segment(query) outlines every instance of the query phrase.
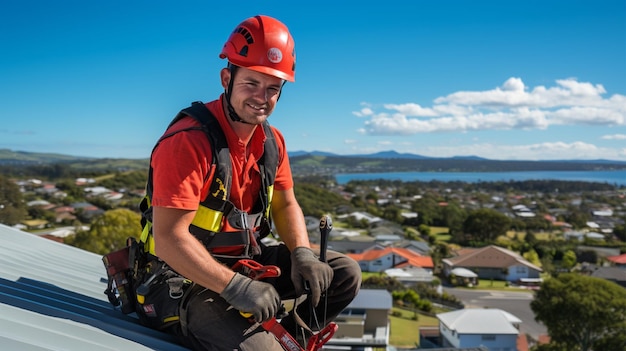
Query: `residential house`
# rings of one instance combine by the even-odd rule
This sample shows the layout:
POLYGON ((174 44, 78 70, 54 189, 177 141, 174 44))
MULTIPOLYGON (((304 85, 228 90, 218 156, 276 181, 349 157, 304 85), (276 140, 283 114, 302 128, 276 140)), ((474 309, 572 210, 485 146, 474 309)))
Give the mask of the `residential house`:
POLYGON ((51 205, 49 204, 51 203, 45 200, 34 200, 26 203, 27 207, 35 207, 33 206, 39 207, 43 207, 51 205))
POLYGON ((618 267, 626 269, 626 254, 621 254, 623 255, 618 255, 606 257, 607 261, 609 261, 613 266, 618 267))
POLYGON ((352 217, 357 221, 365 221, 369 224, 383 220, 381 218, 374 216, 366 212, 353 212, 348 214, 339 216, 337 217, 341 219, 343 218, 352 217))
POLYGON ((373 237, 375 238, 375 242, 379 243, 385 246, 400 242, 403 240, 403 237, 399 235, 389 234, 380 234, 373 237))
POLYGON ((578 245, 577 247, 577 251, 592 251, 596 253, 599 258, 607 258, 607 257, 620 255, 620 249, 616 247, 606 247, 596 246, 578 245))
POLYGON ((384 247, 372 241, 341 240, 332 240, 328 242, 328 249, 343 253, 362 253, 365 251, 372 249, 383 249, 384 247))
POLYGON ((599 267, 591 273, 591 276, 611 281, 625 288, 626 288, 626 270, 618 267, 599 267))
POLYGON ((423 256, 407 249, 394 247, 388 247, 383 249, 372 249, 359 254, 347 254, 352 258, 358 262, 363 272, 382 272, 390 268, 400 268, 415 267, 422 268, 430 272, 431 276, 434 266, 431 256, 423 256))
POLYGON ((417 253, 421 255, 430 255, 431 251, 431 249, 427 243, 423 241, 422 241, 410 240, 412 241, 405 242, 400 244, 399 247, 402 247, 408 249, 417 253))
POLYGON ((383 272, 388 276, 394 278, 403 284, 409 287, 415 284, 424 282, 429 283, 433 281, 433 275, 432 270, 426 269, 419 267, 406 267, 402 268, 393 268, 387 269, 383 272))
POLYGON ((58 223, 64 223, 71 224, 75 219, 76 221, 76 217, 74 213, 74 208, 70 206, 60 206, 54 208, 53 211, 55 214, 55 222, 58 223))
POLYGON ((537 215, 533 212, 527 207, 525 205, 519 204, 520 205, 515 205, 511 208, 514 212, 516 216, 526 218, 531 218, 536 216, 537 215))
POLYGON ((495 351, 518 351, 517 342, 521 320, 515 316, 505 311, 498 309, 481 309, 463 309, 444 313, 436 314, 439 321, 439 329, 441 340, 441 346, 448 347, 462 348, 475 347, 485 347, 490 350, 495 351))
POLYGON ((49 223, 47 220, 41 219, 31 219, 29 220, 22 220, 20 223, 30 230, 41 229, 45 228, 49 223))
POLYGON ((491 279, 504 280, 514 282, 524 279, 535 279, 540 278, 541 268, 531 263, 518 254, 510 250, 493 245, 490 245, 482 248, 468 248, 460 250, 457 256, 449 258, 442 259, 444 275, 449 276, 453 269, 459 267, 465 268, 470 270, 477 274, 480 279, 491 279))
POLYGON ((105 211, 94 205, 90 203, 86 202, 82 202, 78 203, 74 203, 70 205, 74 209, 75 213, 79 213, 83 218, 87 219, 91 219, 104 213, 105 211))
POLYGON ((339 328, 332 338, 327 343, 324 347, 324 350, 346 350, 346 346, 349 349, 362 349, 366 347, 379 348, 384 348, 389 344, 390 324, 389 316, 392 308, 392 299, 391 295, 387 290, 381 289, 362 289, 354 299, 335 320, 339 328))
POLYGON ((457 267, 452 269, 450 273, 450 277, 454 277, 452 278, 453 284, 464 286, 473 286, 477 285, 478 275, 472 271, 468 269, 461 267, 457 267))

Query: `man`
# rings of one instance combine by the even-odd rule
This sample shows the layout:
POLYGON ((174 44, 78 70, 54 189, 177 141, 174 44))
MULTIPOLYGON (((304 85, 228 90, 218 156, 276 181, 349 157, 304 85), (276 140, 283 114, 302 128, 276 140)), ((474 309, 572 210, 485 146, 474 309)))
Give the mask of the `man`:
MULTIPOLYGON (((204 104, 218 122, 208 129, 220 127, 226 140, 230 156, 230 174, 221 176, 215 161, 216 143, 210 141, 200 122, 188 116, 179 117, 171 124, 153 151, 151 159, 151 180, 147 188, 151 202, 154 254, 175 272, 193 283, 193 287, 187 287, 183 297, 167 302, 179 306, 180 322, 168 324, 165 330, 178 335, 184 345, 196 350, 283 350, 274 336, 261 328, 258 323, 271 319, 279 313, 282 299, 290 299, 306 293, 308 299, 299 305, 297 313, 303 321, 327 316, 326 320, 318 322, 322 327, 338 315, 355 297, 360 285, 360 270, 356 262, 341 254, 329 250, 326 262, 321 262, 317 253, 311 250, 303 214, 294 195, 292 175, 283 136, 278 130, 265 123, 277 104, 285 80, 295 82, 295 54, 293 38, 284 24, 269 16, 255 16, 244 21, 236 27, 223 47, 220 58, 227 59, 228 65, 219 72, 224 92, 218 99, 204 104), (261 265, 277 265, 282 272, 278 278, 255 280, 232 269, 233 264, 249 256, 261 265), (271 230, 271 219, 282 244, 273 246, 266 246, 259 240, 271 230), (219 202, 219 206, 206 206, 203 201, 208 198, 219 202), (252 314, 255 323, 242 316, 242 312, 252 314), (220 246, 214 242, 224 239, 229 245, 220 246), (327 301, 319 303, 325 292, 327 301), (218 199, 227 193, 229 199, 218 199)), ((299 330, 293 312, 280 321, 291 334, 299 330)), ((154 279, 164 285, 169 282, 172 297, 172 279, 154 279)), ((144 307, 142 315, 150 312, 144 307)))

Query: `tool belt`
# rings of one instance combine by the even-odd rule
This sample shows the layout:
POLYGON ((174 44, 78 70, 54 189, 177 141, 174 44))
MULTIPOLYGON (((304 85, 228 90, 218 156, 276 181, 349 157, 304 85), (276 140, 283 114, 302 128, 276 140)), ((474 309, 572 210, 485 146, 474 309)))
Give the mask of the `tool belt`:
POLYGON ((155 256, 144 251, 143 243, 137 241, 133 238, 128 238, 126 247, 103 256, 102 260, 107 271, 108 279, 107 289, 105 291, 110 303, 125 314, 136 313, 143 325, 156 329, 164 329, 178 322, 179 317, 178 308, 178 300, 182 298, 187 289, 192 283, 176 272, 155 256))
POLYGON ((142 277, 138 280, 135 288, 136 298, 136 304, 135 308, 141 324, 156 329, 165 329, 179 322, 179 303, 192 283, 169 267, 166 263, 155 257, 149 261, 142 277))
MULTIPOLYGON (((136 312, 141 324, 159 330, 165 329, 179 322, 179 307, 181 300, 193 283, 178 273, 157 257, 149 253, 145 252, 143 243, 132 238, 128 238, 126 247, 103 256, 102 260, 107 271, 108 283, 105 292, 111 304, 126 314, 136 312)), ((195 232, 194 235, 218 261, 230 267, 237 263, 241 258, 250 258, 255 254, 260 253, 260 247, 255 235, 250 235, 250 231, 242 230, 237 232, 201 233, 195 232)))
MULTIPOLYGON (((144 254, 146 258, 145 268, 141 269, 141 261, 137 260, 138 269, 133 290, 136 296, 135 310, 142 324, 149 327, 160 330, 166 329, 175 324, 180 322, 180 306, 186 296, 190 293, 193 282, 179 274, 156 256, 148 254, 144 254)), ((198 238, 217 260, 230 267, 238 261, 244 254, 247 258, 251 252, 250 237, 247 231, 219 233, 198 238), (224 252, 225 248, 234 248, 241 253, 235 256, 228 255, 228 251, 224 252)))

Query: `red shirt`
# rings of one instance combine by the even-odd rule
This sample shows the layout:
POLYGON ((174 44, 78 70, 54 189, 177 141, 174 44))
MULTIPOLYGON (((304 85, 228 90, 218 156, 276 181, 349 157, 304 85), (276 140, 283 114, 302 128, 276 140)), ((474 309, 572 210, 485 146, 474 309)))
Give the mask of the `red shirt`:
MULTIPOLYGON (((212 164, 212 148, 205 133, 201 130, 192 130, 178 133, 161 141, 154 151, 151 160, 153 171, 153 195, 151 200, 152 206, 157 206, 190 210, 197 210, 200 201, 204 200, 209 189, 215 168, 212 164)), ((261 181, 257 162, 262 155, 266 136, 262 126, 257 126, 250 141, 249 155, 246 160, 246 147, 231 128, 225 116, 220 98, 205 104, 217 119, 225 134, 230 151, 233 177, 230 198, 234 205, 243 211, 250 212, 259 196, 261 181)), ((274 188, 278 191, 291 189, 294 185, 283 135, 272 126, 278 148, 279 159, 274 188)), ((191 117, 186 117, 176 123, 167 130, 165 134, 200 124, 191 117)))

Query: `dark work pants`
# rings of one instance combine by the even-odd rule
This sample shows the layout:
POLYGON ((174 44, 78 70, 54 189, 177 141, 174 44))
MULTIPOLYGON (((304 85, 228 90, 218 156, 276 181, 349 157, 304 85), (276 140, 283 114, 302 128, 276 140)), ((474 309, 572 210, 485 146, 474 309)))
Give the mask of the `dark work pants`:
MULTIPOLYGON (((283 350, 272 334, 266 332, 257 324, 251 323, 242 316, 215 292, 195 286, 186 300, 186 313, 181 314, 181 318, 186 317, 187 335, 183 336, 179 324, 169 331, 179 336, 183 345, 195 350, 227 351, 238 350, 283 350)), ((326 302, 322 299, 314 312, 308 299, 298 305, 297 313, 306 324, 313 330, 321 329, 341 313, 357 294, 361 283, 361 269, 354 260, 340 253, 330 250, 327 253, 327 262, 333 268, 334 276, 330 286, 326 293, 326 302), (326 315, 326 321, 322 320, 326 315)), ((270 278, 262 280, 273 285, 284 300, 296 298, 290 276, 291 268, 290 252, 284 244, 263 247, 262 254, 253 259, 263 265, 277 265, 281 270, 281 275, 276 278, 270 278)), ((292 312, 280 322, 290 334, 295 337, 301 333, 292 312)))

